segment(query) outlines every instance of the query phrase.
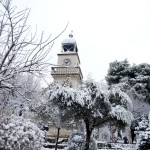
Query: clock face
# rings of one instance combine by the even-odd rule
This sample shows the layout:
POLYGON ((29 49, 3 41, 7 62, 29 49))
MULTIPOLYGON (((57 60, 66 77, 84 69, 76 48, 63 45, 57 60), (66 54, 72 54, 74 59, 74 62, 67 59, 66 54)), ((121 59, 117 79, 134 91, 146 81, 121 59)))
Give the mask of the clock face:
POLYGON ((64 59, 64 64, 65 66, 69 66, 71 63, 70 59, 64 59))

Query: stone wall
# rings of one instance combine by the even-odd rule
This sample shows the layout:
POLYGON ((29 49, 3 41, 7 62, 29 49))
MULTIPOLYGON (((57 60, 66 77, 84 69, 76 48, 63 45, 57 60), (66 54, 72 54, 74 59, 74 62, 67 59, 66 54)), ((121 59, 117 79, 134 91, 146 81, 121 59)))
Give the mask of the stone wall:
MULTIPOLYGON (((75 126, 71 125, 66 125, 66 126, 60 129, 60 132, 59 137, 62 138, 68 138, 69 136, 75 128, 75 126)), ((49 129, 47 135, 47 136, 52 137, 57 137, 57 133, 58 129, 52 124, 49 125, 49 129)))

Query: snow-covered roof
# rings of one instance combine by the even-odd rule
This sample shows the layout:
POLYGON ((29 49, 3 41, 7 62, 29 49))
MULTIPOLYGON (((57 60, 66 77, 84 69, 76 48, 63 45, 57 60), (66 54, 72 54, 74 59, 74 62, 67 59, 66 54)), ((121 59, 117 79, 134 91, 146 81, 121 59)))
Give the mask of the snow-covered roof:
POLYGON ((72 34, 70 34, 68 38, 64 39, 62 42, 62 44, 76 44, 76 40, 74 39, 72 34))

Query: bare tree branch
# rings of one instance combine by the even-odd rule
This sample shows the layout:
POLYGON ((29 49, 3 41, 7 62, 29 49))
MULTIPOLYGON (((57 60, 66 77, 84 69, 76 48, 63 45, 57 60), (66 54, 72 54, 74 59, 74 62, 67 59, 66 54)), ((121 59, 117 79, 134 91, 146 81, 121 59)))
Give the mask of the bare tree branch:
POLYGON ((0 88, 9 88, 8 84, 9 80, 13 78, 19 74, 24 72, 33 74, 38 75, 36 74, 43 75, 44 75, 46 69, 50 69, 50 63, 48 63, 50 52, 55 40, 65 31, 68 25, 68 22, 67 24, 63 31, 58 35, 52 39, 51 40, 51 35, 46 39, 44 39, 44 32, 42 32, 39 41, 36 35, 37 31, 37 29, 34 34, 31 34, 30 27, 31 26, 27 26, 27 20, 30 13, 30 9, 26 9, 17 12, 17 8, 12 6, 11 5, 12 0, 0 0, 0 4, 2 9, 0 11, 0 88))

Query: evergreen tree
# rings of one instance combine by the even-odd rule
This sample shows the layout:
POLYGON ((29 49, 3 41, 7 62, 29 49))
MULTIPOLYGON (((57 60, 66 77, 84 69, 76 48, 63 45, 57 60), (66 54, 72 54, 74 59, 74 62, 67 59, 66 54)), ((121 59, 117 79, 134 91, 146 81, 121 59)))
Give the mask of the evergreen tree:
POLYGON ((129 88, 134 94, 135 98, 138 97, 142 100, 150 103, 150 64, 142 63, 144 64, 134 65, 130 67, 128 63, 126 65, 121 62, 123 61, 119 62, 116 61, 110 64, 110 68, 106 77, 106 79, 109 84, 109 85, 116 84, 122 82, 123 82, 127 83, 129 88), (127 66, 125 67, 119 67, 121 66, 127 66), (116 64, 116 68, 115 66, 116 64), (116 80, 113 80, 114 79, 116 80))
POLYGON ((111 63, 110 62, 108 73, 106 77, 106 81, 107 81, 109 85, 116 84, 117 84, 121 81, 120 80, 128 76, 130 67, 130 65, 128 61, 128 60, 125 59, 124 61, 117 61, 117 60, 111 63))
POLYGON ((150 64, 148 64, 144 63, 144 64, 135 65, 131 68, 131 72, 134 73, 134 78, 130 78, 129 81, 130 86, 132 90, 132 91, 136 91, 133 93, 135 93, 135 97, 136 97, 140 96, 141 100, 148 102, 150 105, 150 64))
MULTIPOLYGON (((133 109, 135 110, 133 110, 135 117, 139 117, 136 113, 136 112, 140 113, 141 116, 143 112, 143 107, 145 111, 147 103, 148 103, 150 104, 150 64, 143 63, 143 64, 136 65, 130 66, 128 61, 126 60, 123 61, 115 61, 111 63, 110 64, 110 65, 107 76, 106 75, 106 80, 110 86, 114 84, 123 83, 123 85, 124 85, 122 89, 130 96, 133 101, 134 105, 136 105, 133 109), (144 103, 145 101, 146 103, 144 103)), ((150 108, 149 106, 147 109, 148 111, 150 108)))

